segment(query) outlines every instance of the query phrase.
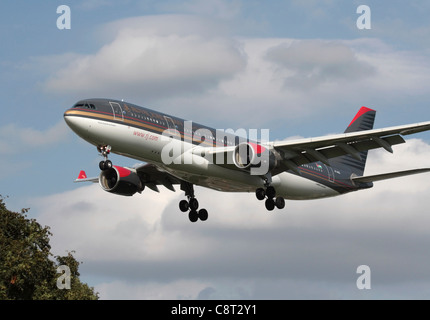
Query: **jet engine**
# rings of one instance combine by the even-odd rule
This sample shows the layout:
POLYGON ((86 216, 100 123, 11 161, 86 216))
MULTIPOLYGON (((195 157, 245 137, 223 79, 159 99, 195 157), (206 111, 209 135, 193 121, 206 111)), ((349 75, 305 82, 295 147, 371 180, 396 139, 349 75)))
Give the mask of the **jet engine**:
POLYGON ((138 192, 143 192, 144 186, 136 172, 123 167, 118 166, 114 166, 106 170, 101 171, 99 178, 99 183, 103 190, 116 194, 124 196, 131 196, 138 192))
POLYGON ((257 172, 256 174, 263 175, 277 166, 279 161, 278 160, 277 152, 269 149, 261 145, 255 143, 247 142, 243 142, 235 147, 233 154, 233 161, 236 166, 241 169, 247 169, 252 170, 254 167, 257 172))

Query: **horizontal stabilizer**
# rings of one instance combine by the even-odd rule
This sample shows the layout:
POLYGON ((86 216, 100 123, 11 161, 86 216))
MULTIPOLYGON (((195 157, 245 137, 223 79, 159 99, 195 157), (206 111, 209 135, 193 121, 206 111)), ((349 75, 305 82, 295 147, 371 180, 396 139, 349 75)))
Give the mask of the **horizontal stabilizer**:
POLYGON ((79 174, 77 179, 74 180, 74 182, 94 182, 94 183, 99 181, 99 177, 87 178, 85 171, 81 170, 79 174))
POLYGON ((388 173, 375 175, 367 176, 354 177, 351 179, 355 182, 360 183, 367 183, 384 180, 394 178, 406 176, 416 174, 428 172, 430 172, 430 168, 424 168, 420 169, 416 169, 403 171, 388 173))

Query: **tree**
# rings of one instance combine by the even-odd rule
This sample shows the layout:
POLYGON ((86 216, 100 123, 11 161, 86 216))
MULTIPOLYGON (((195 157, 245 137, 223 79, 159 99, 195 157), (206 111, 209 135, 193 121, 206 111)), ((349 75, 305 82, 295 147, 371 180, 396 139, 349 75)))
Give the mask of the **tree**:
POLYGON ((29 300, 33 299, 76 300, 99 299, 98 294, 90 287, 79 280, 79 274, 78 270, 79 264, 70 252, 65 256, 55 256, 56 261, 52 261, 51 247, 49 243, 51 234, 48 226, 43 227, 34 219, 28 219, 26 215, 30 209, 22 209, 21 213, 13 212, 7 209, 2 197, 0 195, 0 299, 22 299, 29 300), (56 272, 59 265, 66 265, 70 270, 70 289, 58 289, 56 280, 62 275, 56 272))

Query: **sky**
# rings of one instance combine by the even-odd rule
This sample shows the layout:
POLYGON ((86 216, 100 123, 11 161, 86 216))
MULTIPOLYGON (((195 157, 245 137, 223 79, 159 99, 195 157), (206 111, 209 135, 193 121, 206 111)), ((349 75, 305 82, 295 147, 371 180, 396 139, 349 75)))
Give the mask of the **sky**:
MULTIPOLYGON (((74 250, 80 265, 81 280, 94 287, 103 299, 430 299, 430 218, 428 213, 430 185, 429 175, 425 174, 378 182, 372 189, 328 199, 305 201, 286 201, 286 209, 269 213, 253 194, 232 194, 196 187, 196 196, 209 212, 208 221, 192 224, 178 207, 184 192, 162 189, 159 194, 149 190, 129 198, 106 193, 96 184, 73 184, 81 168, 90 176, 97 176, 100 157, 95 148, 79 138, 66 126, 63 116, 65 110, 83 98, 105 98, 120 99, 220 129, 270 129, 270 140, 282 140, 294 137, 313 137, 343 132, 361 105, 377 110, 375 128, 430 121, 430 79, 430 3, 424 0, 408 1, 275 0, 271 1, 218 0, 118 1, 109 0, 41 1, 6 0, 0 2, 0 111, 0 192, 10 210, 30 209, 29 216, 50 227, 52 251, 58 256, 74 250), (359 290, 357 267, 367 265, 371 272, 371 289, 359 290), (63 14, 56 11, 61 4, 70 7, 70 29, 59 29, 57 21, 63 14), (361 4, 370 8, 370 29, 361 29, 356 26, 362 14, 356 11, 361 4)), ((427 167, 430 156, 430 132, 406 137, 407 143, 394 147, 394 155, 378 149, 369 153, 365 175, 427 167)), ((132 166, 137 160, 112 155, 113 164, 132 166)))

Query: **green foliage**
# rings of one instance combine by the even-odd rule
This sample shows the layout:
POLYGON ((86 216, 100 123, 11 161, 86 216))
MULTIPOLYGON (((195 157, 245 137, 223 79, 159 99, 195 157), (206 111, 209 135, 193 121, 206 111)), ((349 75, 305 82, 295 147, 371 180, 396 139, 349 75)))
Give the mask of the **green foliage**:
POLYGON ((98 294, 86 284, 80 282, 78 269, 80 264, 69 251, 67 256, 55 256, 56 262, 51 260, 50 246, 49 242, 52 235, 47 226, 43 227, 34 219, 28 219, 26 215, 29 209, 23 209, 20 213, 9 211, 6 207, 2 197, 0 195, 0 300, 9 299, 17 300, 22 299, 28 300, 35 299, 70 300, 98 300, 98 294), (70 267, 70 289, 58 289, 56 280, 63 274, 57 273, 57 269, 61 264, 70 267))

